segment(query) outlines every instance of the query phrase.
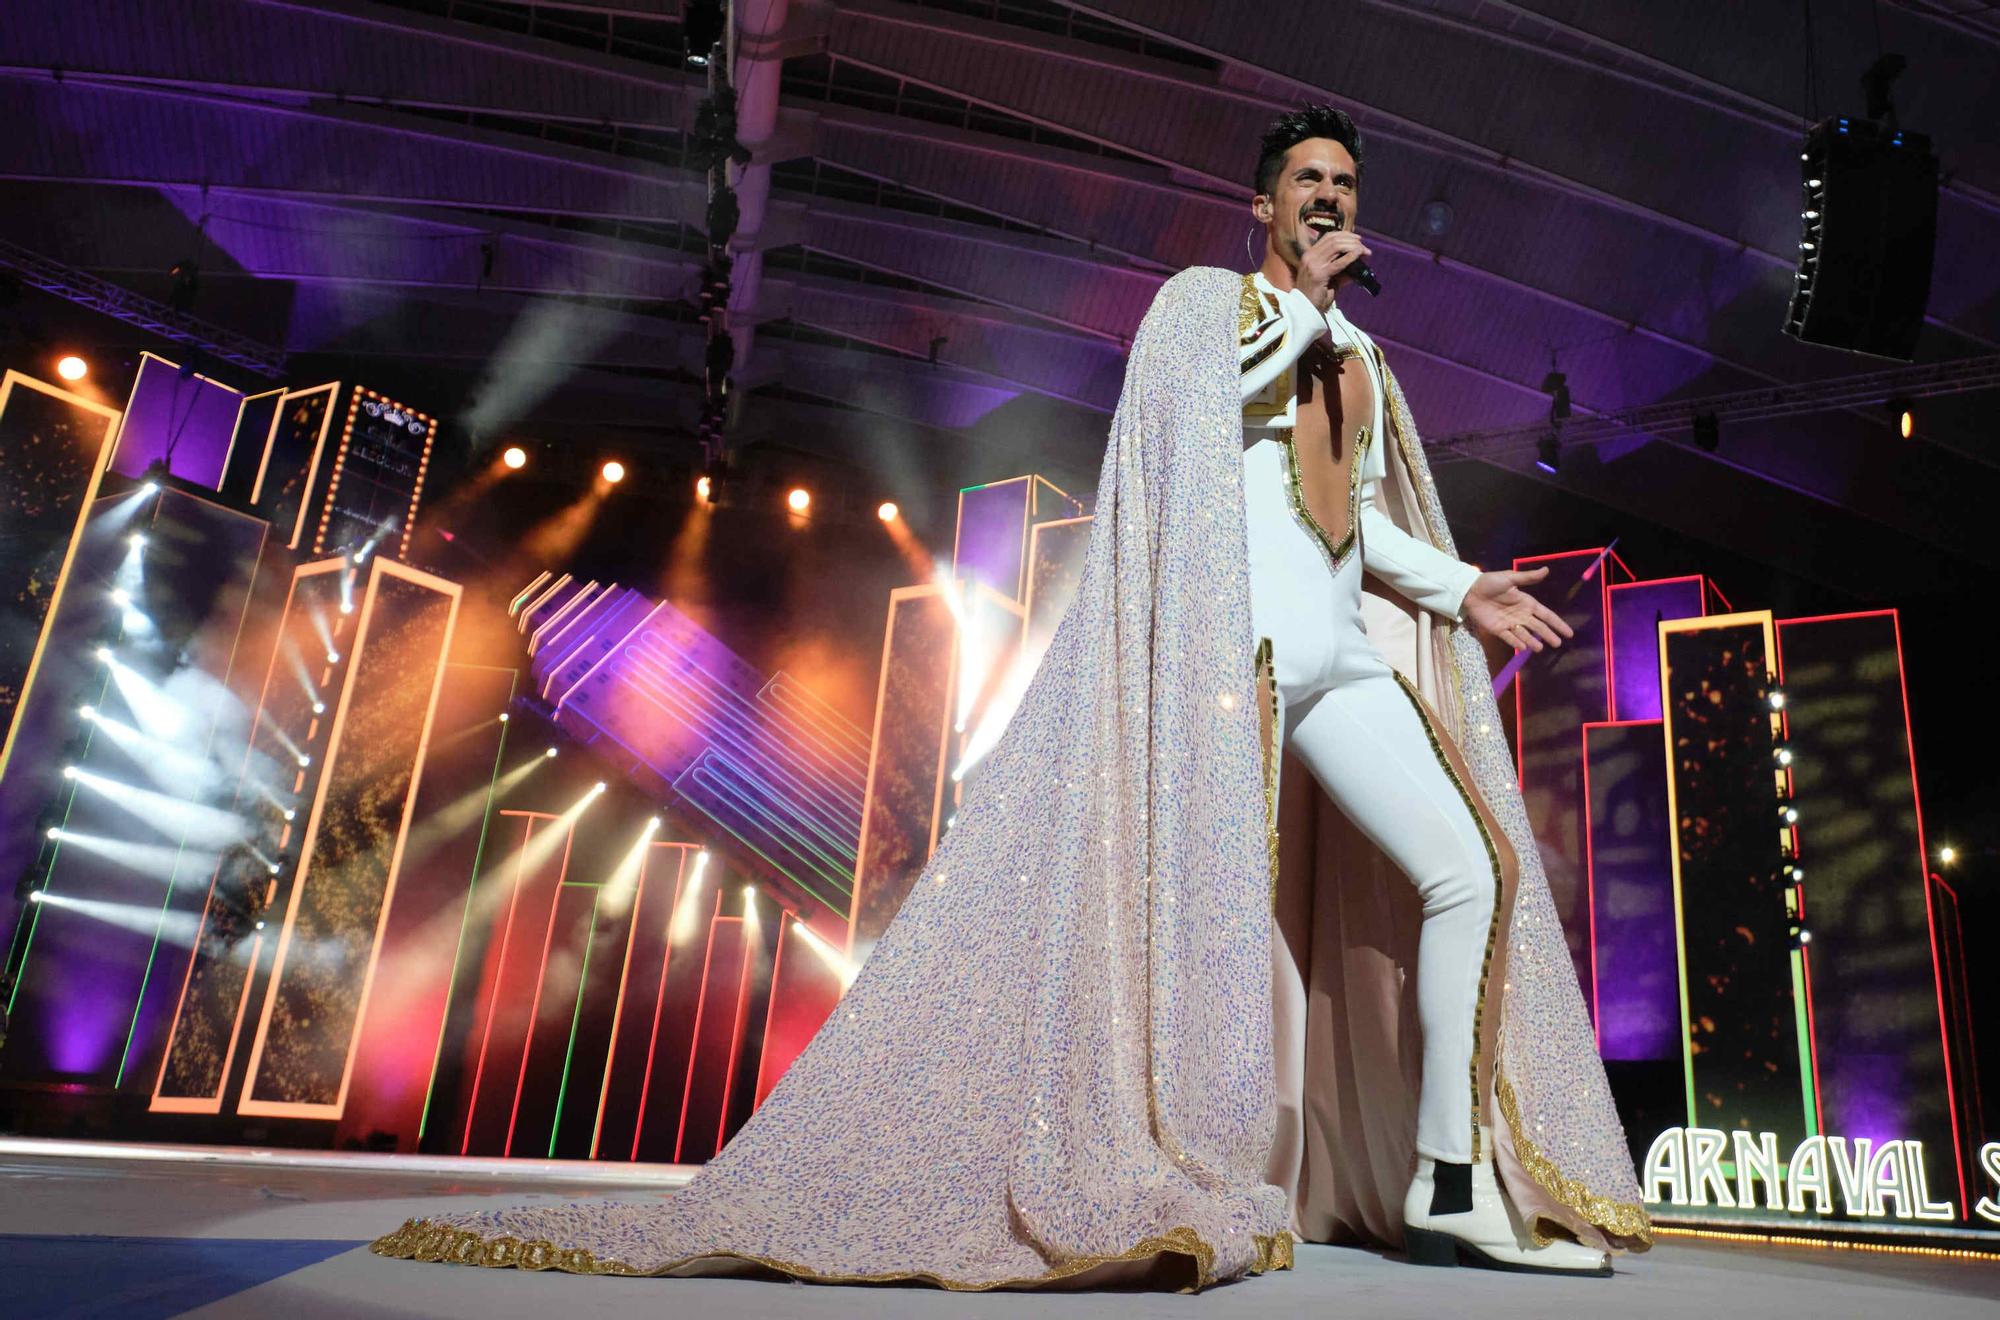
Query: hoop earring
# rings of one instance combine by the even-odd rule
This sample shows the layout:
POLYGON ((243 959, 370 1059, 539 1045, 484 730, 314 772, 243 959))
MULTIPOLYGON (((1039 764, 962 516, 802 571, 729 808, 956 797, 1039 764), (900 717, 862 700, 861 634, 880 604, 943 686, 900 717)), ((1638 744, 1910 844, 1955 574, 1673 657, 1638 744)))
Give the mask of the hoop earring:
POLYGON ((1261 223, 1254 221, 1246 233, 1246 256, 1251 267, 1256 268, 1261 264, 1255 253, 1254 246, 1254 240, 1261 223))

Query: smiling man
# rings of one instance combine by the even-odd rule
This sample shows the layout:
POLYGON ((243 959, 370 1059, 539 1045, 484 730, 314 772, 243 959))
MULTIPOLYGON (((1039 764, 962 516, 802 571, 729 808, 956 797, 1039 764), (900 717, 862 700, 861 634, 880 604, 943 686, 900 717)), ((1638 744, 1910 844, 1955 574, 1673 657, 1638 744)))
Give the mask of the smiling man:
MULTIPOLYGON (((1572 630, 1524 590, 1547 573, 1483 572, 1452 555, 1425 466, 1382 352, 1337 306, 1370 251, 1359 227, 1363 149, 1347 114, 1312 105, 1282 118, 1262 140, 1252 211, 1268 235, 1262 268, 1241 278, 1239 324, 1243 504, 1266 768, 1275 805, 1285 759, 1311 777, 1291 814, 1309 836, 1277 880, 1273 949, 1279 1127, 1269 1177, 1292 1191, 1303 1235, 1322 1239, 1345 1231, 1398 1241, 1414 1261, 1557 1272, 1606 1273, 1604 1225, 1543 1213, 1559 1235, 1532 1230, 1495 1175, 1495 1040, 1509 1004, 1495 955, 1521 883, 1518 852, 1532 852, 1532 839, 1506 836, 1490 796, 1514 791, 1511 778, 1467 775, 1459 748, 1467 708, 1491 706, 1490 694, 1454 691, 1451 633, 1464 631, 1535 651, 1560 645, 1572 630), (1416 1029, 1355 988, 1370 919, 1342 912, 1394 905, 1400 896, 1378 892, 1391 872, 1416 891, 1414 974, 1416 1029), (1343 1080, 1352 1044, 1404 1041, 1422 1053, 1410 1171, 1400 1187, 1393 1170, 1408 1167, 1411 1134, 1340 1110, 1338 1087, 1405 1088, 1390 1056, 1379 1070, 1343 1080), (1356 1174, 1386 1166, 1393 1171, 1357 1197, 1356 1174), (1333 814, 1305 805, 1323 795, 1333 814)), ((1511 1180, 1535 1204, 1548 1196, 1510 1150, 1511 1180)), ((1408 1108, 1402 1096, 1372 1102, 1375 1113, 1408 1108)))

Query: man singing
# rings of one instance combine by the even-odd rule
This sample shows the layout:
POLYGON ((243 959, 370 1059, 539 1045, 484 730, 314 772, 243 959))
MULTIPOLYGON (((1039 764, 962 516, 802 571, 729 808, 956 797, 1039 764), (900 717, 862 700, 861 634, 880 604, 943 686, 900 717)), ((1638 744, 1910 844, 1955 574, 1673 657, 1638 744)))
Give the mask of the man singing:
POLYGON ((1252 212, 1268 229, 1264 266, 1252 275, 1198 267, 1167 280, 1136 335, 1100 478, 1078 589, 1005 733, 969 780, 953 825, 833 1015, 739 1134, 686 1188, 657 1201, 521 1207, 412 1220, 374 1245, 381 1255, 593 1273, 676 1275, 750 1269, 829 1283, 910 1279, 965 1289, 1094 1285, 1116 1279, 1202 1285, 1291 1265, 1294 1239, 1381 1241, 1419 1262, 1601 1275, 1613 1250, 1646 1248, 1651 1230, 1504 744, 1479 634, 1536 651, 1570 630, 1523 591, 1539 574, 1484 573, 1457 560, 1414 425, 1384 358, 1334 303, 1369 253, 1357 227, 1362 144, 1345 114, 1313 106, 1282 118, 1261 144, 1252 212))

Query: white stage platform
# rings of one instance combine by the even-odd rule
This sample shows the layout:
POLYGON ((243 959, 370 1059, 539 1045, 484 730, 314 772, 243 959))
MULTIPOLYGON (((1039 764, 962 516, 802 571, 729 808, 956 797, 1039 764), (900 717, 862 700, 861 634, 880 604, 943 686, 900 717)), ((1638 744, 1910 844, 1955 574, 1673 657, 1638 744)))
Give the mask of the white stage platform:
POLYGON ((1185 1296, 1158 1293, 954 1294, 916 1286, 830 1287, 751 1280, 630 1280, 532 1274, 383 1260, 367 1252, 365 1242, 414 1215, 516 1202, 602 1197, 639 1200, 665 1194, 691 1176, 688 1168, 537 1161, 469 1160, 0 1140, 0 1235, 311 1241, 335 1244, 336 1254, 185 1312, 196 1316, 317 1320, 321 1317, 469 1317, 486 1320, 517 1316, 778 1318, 1077 1317, 1423 1317, 1474 1315, 1489 1320, 1576 1314, 1690 1320, 1822 1320, 1885 1316, 1900 1320, 2000 1317, 2000 1262, 1832 1249, 1729 1244, 1670 1237, 1644 1256, 1620 1258, 1613 1279, 1554 1280, 1467 1270, 1426 1270, 1371 1250, 1304 1245, 1295 1268, 1185 1296))

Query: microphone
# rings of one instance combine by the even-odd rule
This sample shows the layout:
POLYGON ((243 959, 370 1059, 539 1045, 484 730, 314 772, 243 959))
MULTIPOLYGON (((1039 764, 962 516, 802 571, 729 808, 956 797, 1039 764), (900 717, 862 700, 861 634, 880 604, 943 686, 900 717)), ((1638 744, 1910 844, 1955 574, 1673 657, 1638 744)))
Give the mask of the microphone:
MULTIPOLYGON (((1372 296, 1379 297, 1381 293, 1381 283, 1364 258, 1357 258, 1341 272, 1354 283, 1365 290, 1372 296)), ((1334 216, 1340 228, 1345 229, 1345 215, 1337 200, 1334 204, 1334 216)))

